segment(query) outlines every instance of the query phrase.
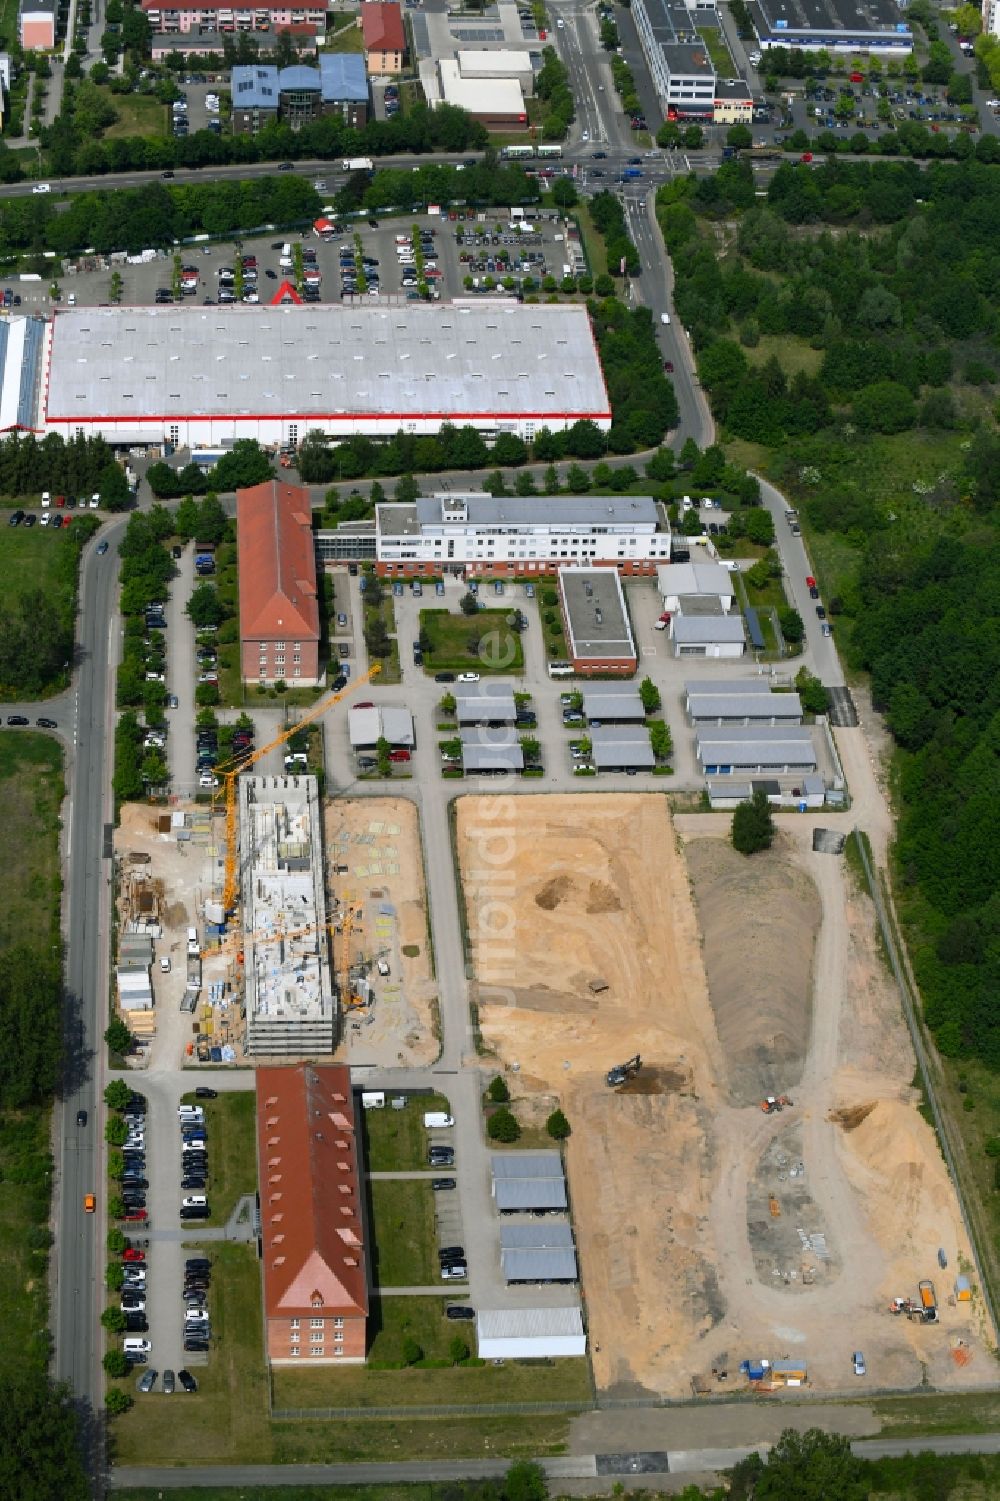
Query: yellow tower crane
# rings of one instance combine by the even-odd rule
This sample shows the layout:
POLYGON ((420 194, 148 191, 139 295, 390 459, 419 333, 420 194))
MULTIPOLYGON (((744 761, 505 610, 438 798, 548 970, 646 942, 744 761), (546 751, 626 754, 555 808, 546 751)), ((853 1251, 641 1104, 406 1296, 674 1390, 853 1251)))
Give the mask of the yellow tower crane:
POLYGON ((237 844, 236 788, 239 776, 272 750, 284 744, 300 730, 321 717, 332 707, 363 684, 375 678, 382 669, 376 664, 347 687, 322 699, 300 719, 269 742, 235 764, 217 769, 222 785, 212 800, 225 799, 225 873, 223 891, 223 910, 228 915, 234 908, 238 890, 237 873, 237 844))

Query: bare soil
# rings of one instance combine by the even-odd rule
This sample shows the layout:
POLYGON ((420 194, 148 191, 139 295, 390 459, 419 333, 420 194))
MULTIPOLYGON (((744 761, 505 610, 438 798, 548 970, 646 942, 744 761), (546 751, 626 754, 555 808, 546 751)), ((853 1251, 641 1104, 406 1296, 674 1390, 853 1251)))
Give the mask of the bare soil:
MULTIPOLYGON (((427 910, 417 808, 409 800, 390 798, 336 799, 327 803, 323 817, 327 868, 326 885, 332 913, 347 903, 356 913, 350 940, 350 964, 365 963, 375 995, 373 1006, 350 1012, 345 1019, 342 1052, 352 1064, 369 1063, 384 1066, 415 1066, 434 1060, 439 1048, 435 1032, 437 991, 428 944, 427 910), (374 966, 377 956, 388 961, 390 976, 381 977, 374 966)), ((337 974, 342 972, 344 959, 341 936, 335 936, 337 974)))

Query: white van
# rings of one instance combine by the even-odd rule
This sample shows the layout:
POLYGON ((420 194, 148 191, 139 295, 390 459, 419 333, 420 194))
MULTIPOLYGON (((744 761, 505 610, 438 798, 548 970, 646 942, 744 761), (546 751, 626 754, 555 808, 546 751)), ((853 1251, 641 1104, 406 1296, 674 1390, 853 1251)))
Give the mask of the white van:
POLYGON ((202 1194, 193 1194, 182 1198, 181 1204, 183 1208, 203 1207, 207 1206, 207 1197, 202 1194))
POLYGON ((147 1356, 151 1351, 151 1342, 147 1339, 133 1337, 124 1339, 123 1349, 126 1356, 147 1356))
POLYGON ((290 243, 284 243, 282 247, 279 259, 279 266, 284 269, 290 269, 293 265, 292 247, 290 243))
POLYGON ((201 1107, 188 1104, 181 1104, 178 1108, 177 1113, 179 1120, 183 1123, 189 1123, 193 1122, 202 1123, 204 1120, 204 1112, 201 1107))
POLYGON ((388 977, 390 974, 390 966, 387 960, 383 958, 379 958, 377 961, 377 970, 379 975, 383 977, 388 977))
POLYGON ((660 314, 660 320, 661 324, 666 326, 670 324, 671 320, 669 314, 665 312, 660 314))
POLYGON ((449 1128, 454 1126, 454 1119, 449 1113, 439 1111, 437 1112, 424 1112, 423 1121, 425 1128, 430 1129, 436 1129, 449 1128))

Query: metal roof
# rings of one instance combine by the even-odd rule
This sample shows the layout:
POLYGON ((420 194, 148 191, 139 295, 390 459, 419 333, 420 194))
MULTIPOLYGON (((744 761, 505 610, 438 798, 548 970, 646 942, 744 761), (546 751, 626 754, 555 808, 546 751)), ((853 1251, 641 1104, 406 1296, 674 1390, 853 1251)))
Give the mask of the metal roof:
POLYGON ((615 568, 562 567, 559 571, 559 588, 562 596, 568 628, 570 656, 574 658, 634 658, 636 654, 620 579, 615 568))
POLYGON ((467 733, 462 735, 462 758, 464 770, 472 772, 508 770, 517 771, 523 770, 524 758, 522 749, 517 739, 501 740, 480 739, 467 733))
POLYGON ((532 416, 538 421, 607 418, 611 410, 585 306, 457 302, 359 306, 336 304, 278 306, 85 308, 57 310, 53 322, 46 414, 49 421, 73 422, 110 417, 144 420, 182 416, 335 418, 357 416, 405 420, 414 416, 462 421, 495 414, 499 419, 532 416))
POLYGON ((324 102, 368 102, 368 76, 364 57, 359 54, 332 52, 320 52, 319 65, 322 98, 324 102))
POLYGON ((578 1277, 577 1257, 574 1248, 555 1248, 526 1247, 522 1248, 505 1248, 501 1250, 501 1269, 507 1281, 576 1281, 578 1277))
POLYGON ((698 729, 695 735, 696 756, 702 765, 729 765, 737 767, 780 766, 813 768, 816 764, 816 753, 807 727, 786 726, 764 727, 747 726, 728 731, 724 729, 698 729))
POLYGON ((279 103, 278 70, 272 65, 238 64, 233 66, 231 74, 231 90, 233 109, 262 108, 277 110, 279 103))
POLYGON ((438 64, 442 95, 446 102, 477 115, 485 114, 523 119, 525 115, 525 103, 520 81, 516 76, 495 77, 491 78, 479 75, 471 78, 463 78, 457 59, 441 58, 438 64))
POLYGON ((553 1307, 520 1309, 480 1310, 477 1314, 477 1332, 480 1338, 513 1338, 583 1335, 582 1315, 579 1307, 553 1307))
POLYGON ((504 1221, 500 1223, 500 1243, 502 1249, 545 1248, 560 1248, 573 1247, 572 1226, 566 1221, 547 1218, 530 1222, 504 1221))
POLYGON ((756 0, 762 22, 761 33, 779 40, 783 34, 794 37, 818 32, 821 38, 837 39, 839 33, 844 33, 843 44, 847 43, 848 35, 883 37, 902 42, 909 38, 911 29, 893 0, 796 0, 791 6, 787 0, 756 0))
POLYGON ((564 530, 574 525, 589 528, 594 525, 641 526, 654 531, 659 519, 655 500, 647 496, 567 496, 495 497, 485 492, 436 492, 419 498, 414 503, 417 521, 423 525, 452 522, 451 511, 461 504, 467 514, 468 522, 454 521, 455 525, 542 525, 554 530, 564 530))
POLYGON ((475 684, 455 684, 453 692, 456 702, 456 716, 460 723, 484 719, 515 720, 516 708, 512 688, 506 684, 481 681, 475 684))
POLYGON ((734 587, 731 573, 718 564, 690 562, 659 565, 657 569, 657 580, 660 591, 664 596, 690 596, 702 594, 712 594, 722 597, 733 597, 734 587))
POLYGON ((374 746, 380 738, 384 738, 393 746, 413 747, 414 733, 412 715, 407 708, 395 706, 375 706, 371 708, 351 707, 348 712, 349 739, 352 747, 374 746))
POLYGON ((792 719, 801 723, 802 709, 799 695, 793 692, 785 693, 732 692, 727 694, 687 694, 687 710, 692 720, 707 719, 769 718, 792 719))
POLYGON ((524 1151, 513 1153, 495 1153, 491 1155, 491 1171, 494 1179, 528 1178, 563 1178, 562 1159, 557 1151, 524 1151))
POLYGON ((770 680, 762 676, 755 676, 744 679, 740 678, 730 678, 687 680, 684 684, 685 694, 689 696, 695 695, 764 693, 769 694, 773 691, 770 680))
POLYGON ((624 725, 592 728, 587 732, 592 746, 592 761, 600 769, 609 769, 621 766, 648 769, 655 765, 655 758, 650 743, 649 732, 645 725, 624 725))
POLYGON ((546 1179, 501 1179, 494 1181, 494 1198, 498 1210, 505 1212, 530 1209, 549 1210, 564 1210, 567 1206, 567 1198, 564 1180, 546 1179))
POLYGON ((683 644, 701 644, 745 642, 744 628, 742 618, 738 613, 732 615, 676 616, 671 623, 671 634, 673 639, 683 644))
POLYGON ((609 683, 583 689, 583 709, 588 719, 630 720, 643 723, 646 716, 639 693, 631 683, 609 683))

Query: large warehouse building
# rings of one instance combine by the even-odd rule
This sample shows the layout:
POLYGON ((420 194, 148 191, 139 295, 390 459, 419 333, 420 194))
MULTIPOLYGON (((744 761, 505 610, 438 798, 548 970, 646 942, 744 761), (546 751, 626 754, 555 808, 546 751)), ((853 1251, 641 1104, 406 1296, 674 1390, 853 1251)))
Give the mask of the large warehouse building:
MULTIPOLYGON (((59 310, 49 325, 40 381, 36 379, 33 426, 44 431, 101 433, 112 444, 162 444, 192 448, 220 446, 242 437, 293 447, 313 429, 332 437, 436 433, 443 424, 471 425, 485 434, 513 433, 530 440, 542 426, 556 431, 588 418, 607 431, 611 422, 610 405, 588 315, 583 306, 527 305, 504 302, 349 306, 345 305, 109 307, 59 310)), ((3 368, 3 384, 21 385, 30 364, 13 359, 13 340, 3 368)))

